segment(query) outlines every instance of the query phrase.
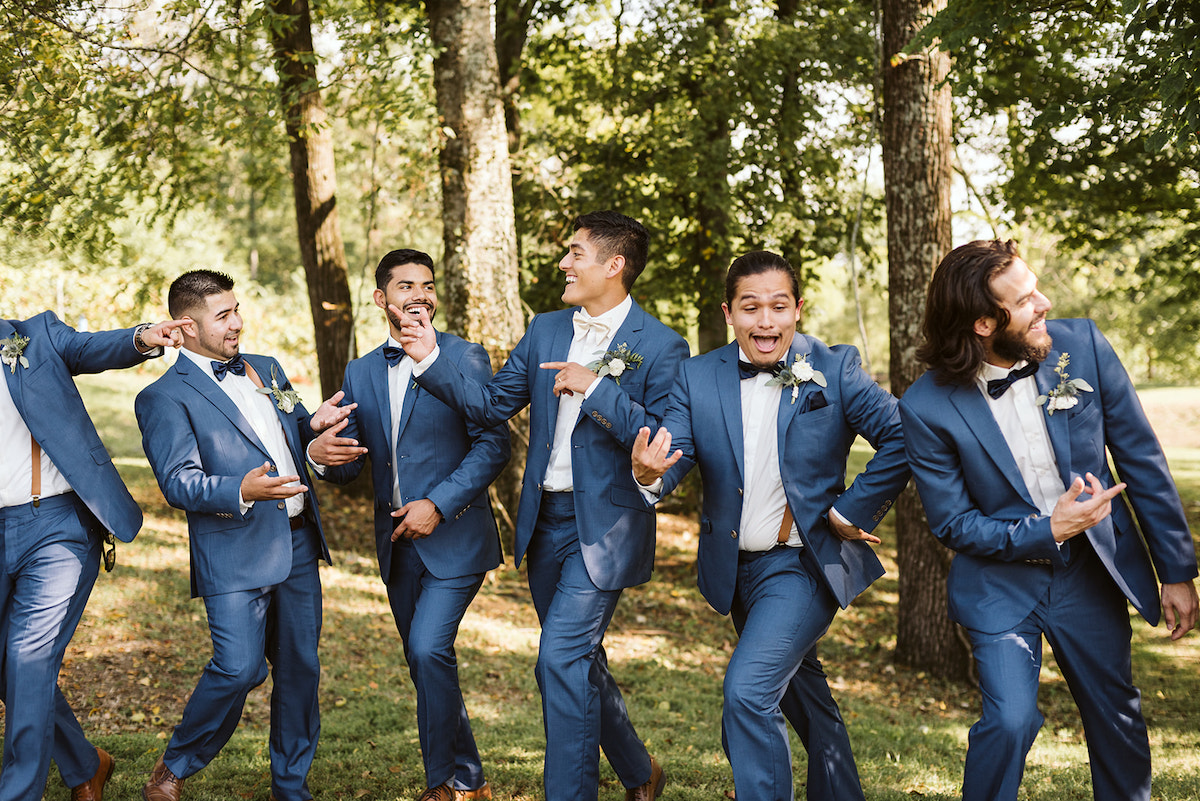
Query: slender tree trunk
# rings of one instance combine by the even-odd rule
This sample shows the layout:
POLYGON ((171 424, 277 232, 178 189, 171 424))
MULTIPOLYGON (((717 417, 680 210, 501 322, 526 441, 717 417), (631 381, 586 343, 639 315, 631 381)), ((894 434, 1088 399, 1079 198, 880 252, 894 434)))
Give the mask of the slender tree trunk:
MULTIPOLYGON (((490 2, 483 0, 426 0, 432 39, 439 52, 434 63, 434 80, 437 104, 445 136, 440 156, 443 209, 444 266, 441 297, 447 330, 486 346, 495 366, 501 365, 524 331, 524 316, 520 305, 512 180, 490 2)), ((495 487, 510 520, 514 520, 525 451, 522 443, 527 423, 523 418, 514 420, 514 459, 495 487)))
MULTIPOLYGON (((890 351, 891 389, 900 396, 923 371, 914 354, 919 341, 928 281, 934 267, 951 246, 951 215, 949 198, 952 154, 950 92, 944 81, 949 69, 949 56, 934 49, 906 58, 899 55, 921 24, 945 5, 945 0, 883 0, 883 149, 888 230, 890 351)), ((946 581, 951 554, 932 537, 915 489, 910 485, 896 502, 900 600, 896 659, 943 677, 966 678, 970 667, 969 648, 947 616, 946 581)))
POLYGON ((518 152, 521 145, 521 124, 518 104, 523 50, 528 38, 529 23, 537 0, 495 0, 496 26, 496 47, 499 77, 510 153, 518 152))
POLYGON ((276 66, 279 71, 281 98, 288 137, 300 253, 306 276, 323 397, 328 398, 340 388, 350 354, 353 331, 352 311, 345 252, 337 215, 335 166, 333 144, 316 76, 316 57, 312 46, 311 15, 308 0, 269 0, 270 12, 289 18, 284 26, 269 25, 276 66))

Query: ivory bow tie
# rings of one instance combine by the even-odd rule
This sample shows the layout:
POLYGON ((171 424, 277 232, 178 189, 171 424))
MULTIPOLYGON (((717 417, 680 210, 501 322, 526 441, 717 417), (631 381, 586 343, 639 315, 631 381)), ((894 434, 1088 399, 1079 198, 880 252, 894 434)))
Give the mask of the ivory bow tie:
POLYGON ((611 327, 606 321, 592 317, 580 309, 574 313, 572 320, 575 334, 584 337, 590 337, 597 341, 602 340, 610 333, 611 327))

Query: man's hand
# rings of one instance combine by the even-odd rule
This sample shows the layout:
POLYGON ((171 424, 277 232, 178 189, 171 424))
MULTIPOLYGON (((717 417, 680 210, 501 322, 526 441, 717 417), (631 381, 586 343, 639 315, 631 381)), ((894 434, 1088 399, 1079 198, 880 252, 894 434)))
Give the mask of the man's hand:
POLYGON ((1095 476, 1090 472, 1085 475, 1089 484, 1086 492, 1092 496, 1088 501, 1076 501, 1080 494, 1085 492, 1084 479, 1077 476, 1071 486, 1057 501, 1051 515, 1051 531, 1056 542, 1063 542, 1095 525, 1107 517, 1111 512, 1111 500, 1126 488, 1126 484, 1122 482, 1106 490, 1095 476))
POLYGON ((159 347, 172 347, 177 348, 183 345, 183 335, 178 329, 189 321, 181 320, 171 320, 160 322, 148 327, 141 332, 141 341, 151 349, 159 347))
POLYGON ((1178 640, 1194 628, 1197 621, 1198 607, 1197 591, 1192 581, 1178 583, 1162 584, 1161 597, 1164 616, 1172 640, 1178 640))
POLYGON ((596 379, 596 374, 582 365, 574 362, 546 362, 539 365, 540 369, 555 370, 559 371, 555 378, 554 389, 555 396, 579 394, 583 395, 596 379))
POLYGON ((360 446, 357 440, 338 436, 348 424, 348 420, 344 419, 324 431, 315 439, 311 442, 308 448, 308 455, 316 463, 325 466, 338 466, 350 463, 356 460, 359 456, 367 453, 367 449, 360 446))
POLYGON ((881 539, 876 536, 842 520, 837 514, 831 510, 827 515, 827 519, 830 529, 838 539, 845 541, 852 541, 861 540, 876 545, 881 544, 881 539))
POLYGON ((635 440, 631 454, 631 460, 634 476, 637 482, 643 486, 649 486, 663 476, 683 455, 683 451, 678 449, 672 454, 670 453, 671 435, 666 428, 660 427, 653 440, 650 440, 650 428, 641 427, 635 440))
POLYGON ((344 397, 344 393, 340 390, 320 405, 316 411, 310 416, 309 423, 312 430, 319 434, 334 425, 346 419, 353 410, 357 408, 357 402, 343 407, 338 405, 344 397))
POLYGON ((401 326, 399 341, 400 345, 414 362, 421 362, 431 354, 436 346, 436 337, 426 308, 415 305, 410 313, 405 313, 392 304, 388 304, 388 309, 396 319, 400 320, 401 326))
POLYGON ((243 501, 276 500, 285 499, 307 491, 307 487, 299 483, 300 477, 295 475, 291 476, 277 476, 273 477, 266 475, 273 467, 268 461, 263 465, 250 471, 243 479, 241 483, 241 494, 243 501))
POLYGON ((392 518, 399 518, 398 523, 391 536, 391 541, 396 541, 402 537, 416 539, 429 536, 436 527, 442 521, 442 516, 433 502, 427 499, 420 499, 408 503, 391 513, 392 518))

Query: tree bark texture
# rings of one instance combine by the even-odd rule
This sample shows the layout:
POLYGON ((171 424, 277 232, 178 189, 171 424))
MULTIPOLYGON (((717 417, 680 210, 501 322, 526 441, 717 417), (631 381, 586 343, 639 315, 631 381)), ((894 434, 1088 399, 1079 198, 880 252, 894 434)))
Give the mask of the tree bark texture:
MULTIPOLYGON (((520 304, 513 187, 490 1, 486 0, 426 0, 432 39, 439 52, 434 62, 434 86, 443 135, 440 163, 442 186, 444 261, 441 299, 446 329, 487 348, 495 368, 502 364, 525 330, 525 318, 520 304)), ((513 419, 513 459, 496 483, 496 492, 510 520, 515 520, 520 476, 524 466, 526 417, 513 419)))
POLYGON ((337 214, 334 148, 316 75, 316 57, 313 49, 309 0, 269 0, 270 12, 290 18, 284 26, 270 26, 275 63, 279 72, 281 99, 288 136, 300 255, 305 271, 314 331, 322 395, 325 399, 340 389, 353 342, 353 318, 345 252, 337 214))
MULTIPOLYGON (((889 275, 890 371, 891 390, 900 397, 924 370, 914 354, 919 343, 928 281, 935 266, 951 246, 950 182, 952 153, 950 91, 944 82, 949 70, 949 56, 935 49, 905 57, 900 53, 923 23, 945 5, 945 0, 883 0, 883 151, 887 212, 889 275)), ((900 597, 896 657, 899 662, 948 678, 967 678, 971 655, 963 637, 947 616, 946 581, 951 554, 933 538, 914 488, 910 486, 896 502, 897 538, 900 597)))

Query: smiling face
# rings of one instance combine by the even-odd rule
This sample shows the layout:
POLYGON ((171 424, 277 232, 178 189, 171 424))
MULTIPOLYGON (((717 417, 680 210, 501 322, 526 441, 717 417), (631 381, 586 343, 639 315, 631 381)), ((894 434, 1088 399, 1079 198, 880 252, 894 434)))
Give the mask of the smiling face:
POLYGON ((438 303, 433 272, 425 264, 407 263, 392 267, 385 290, 374 290, 374 303, 385 311, 389 321, 393 338, 398 340, 401 322, 388 308, 389 304, 398 308, 405 314, 413 314, 419 309, 424 308, 431 322, 436 313, 438 303))
POLYGON ((568 246, 568 251, 560 261, 558 267, 564 274, 565 284, 562 300, 570 306, 581 306, 592 316, 601 314, 619 304, 628 294, 620 278, 626 259, 623 255, 602 256, 598 244, 591 238, 588 229, 579 228, 568 246))
POLYGON ((785 358, 794 336, 802 302, 796 298, 793 292, 791 276, 782 270, 772 269, 764 272, 747 275, 739 279, 731 302, 722 304, 727 324, 733 328, 735 339, 750 362, 758 366, 769 366, 785 358))
POLYGON ((229 290, 216 294, 205 295, 203 304, 188 311, 183 317, 191 321, 181 328, 185 346, 197 354, 219 361, 227 361, 238 354, 240 337, 243 321, 239 311, 239 304, 233 291, 229 290))
POLYGON ((1053 305, 1038 289, 1037 277, 1021 258, 1015 258, 1008 267, 993 276, 989 282, 990 291, 1009 315, 1008 323, 1001 329, 997 327, 997 321, 989 317, 980 318, 975 325, 975 330, 982 338, 987 362, 1000 367, 1010 367, 1022 359, 1034 362, 1044 361, 1052 346, 1052 340, 1046 329, 1046 315, 1053 305))

